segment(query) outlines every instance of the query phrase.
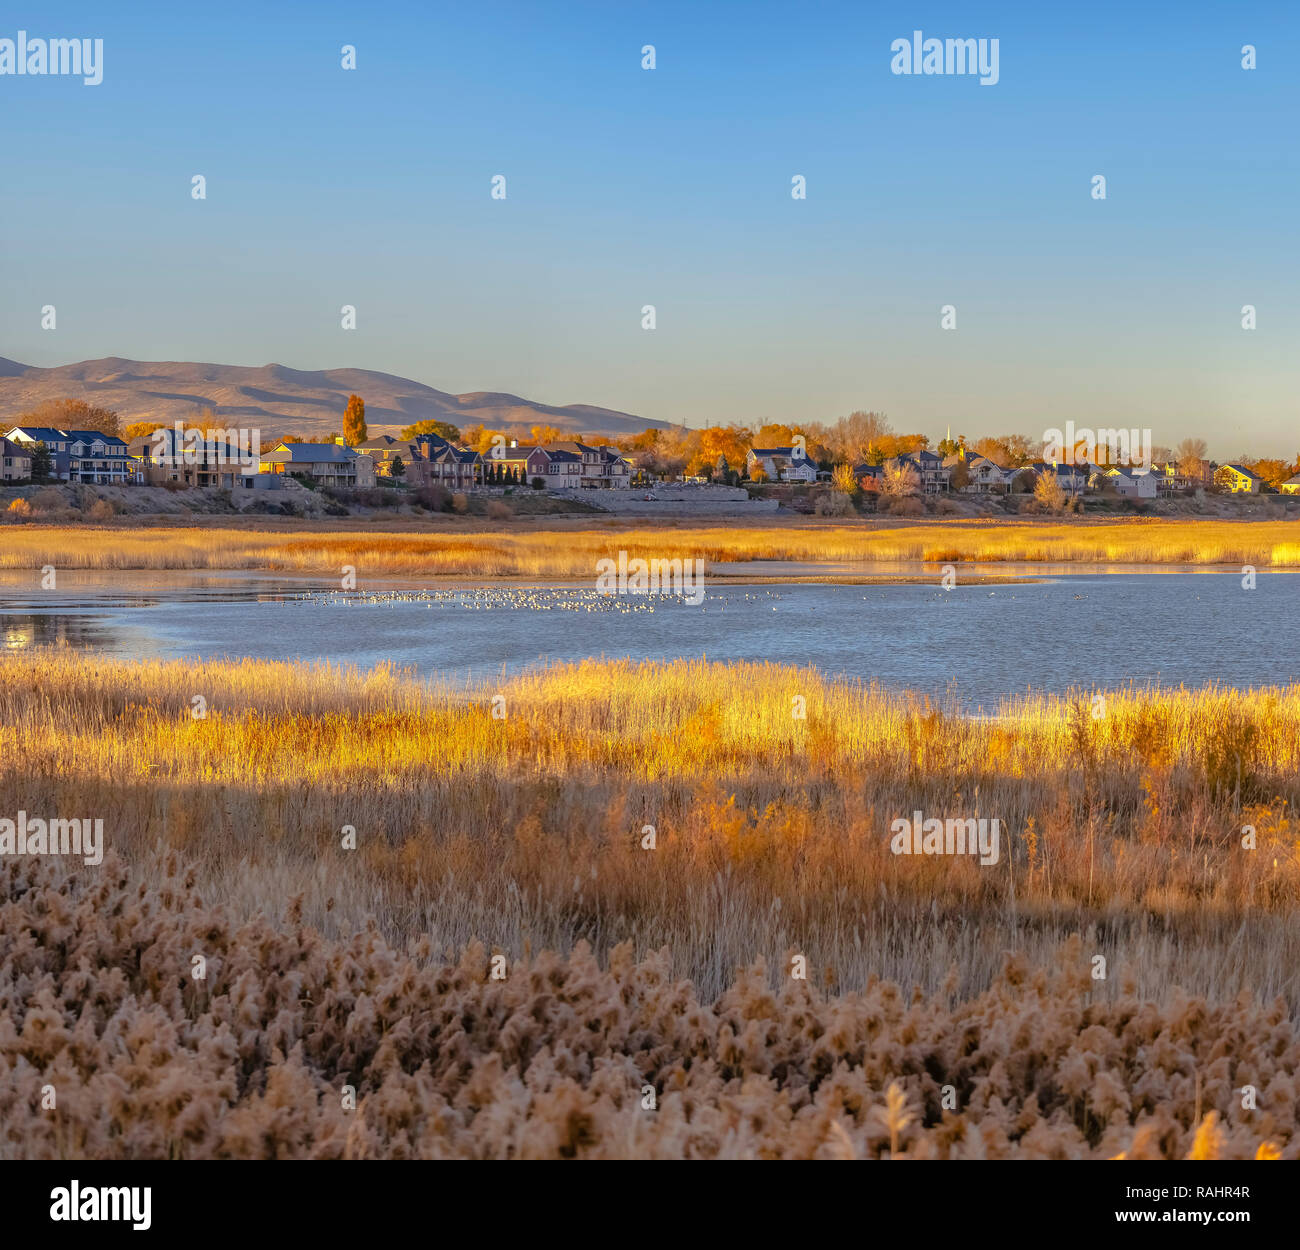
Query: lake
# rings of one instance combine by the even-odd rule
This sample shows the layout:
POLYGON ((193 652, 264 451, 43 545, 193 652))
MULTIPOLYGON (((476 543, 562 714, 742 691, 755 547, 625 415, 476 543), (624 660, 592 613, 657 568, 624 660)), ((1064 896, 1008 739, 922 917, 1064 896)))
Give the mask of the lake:
POLYGON ((390 660, 426 674, 481 681, 553 659, 700 657, 813 665, 824 672, 957 698, 965 708, 990 708, 1010 693, 1131 684, 1259 686, 1300 681, 1300 576, 1260 573, 1256 590, 1245 591, 1234 573, 1076 574, 1026 582, 940 588, 937 583, 869 585, 782 584, 741 586, 711 579, 698 607, 674 598, 601 597, 589 586, 389 587, 346 593, 329 584, 275 574, 151 573, 61 575, 58 591, 40 591, 36 574, 8 575, 0 585, 0 643, 11 661, 32 645, 65 645, 125 658, 234 657, 323 660, 369 666, 390 660))

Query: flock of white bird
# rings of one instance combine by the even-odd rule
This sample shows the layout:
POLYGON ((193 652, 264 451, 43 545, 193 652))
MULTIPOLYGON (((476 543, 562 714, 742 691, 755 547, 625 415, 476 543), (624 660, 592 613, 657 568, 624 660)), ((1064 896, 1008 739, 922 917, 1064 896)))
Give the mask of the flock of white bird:
MULTIPOLYGON (((683 606, 683 596, 667 592, 651 595, 609 595, 590 588, 477 587, 461 589, 311 592, 299 597, 299 601, 339 607, 393 607, 422 604, 429 609, 442 605, 474 611, 508 610, 637 613, 652 613, 664 606, 683 606)), ((782 597, 774 592, 745 593, 707 596, 704 609, 708 610, 709 603, 724 611, 728 602, 754 604, 782 597)))

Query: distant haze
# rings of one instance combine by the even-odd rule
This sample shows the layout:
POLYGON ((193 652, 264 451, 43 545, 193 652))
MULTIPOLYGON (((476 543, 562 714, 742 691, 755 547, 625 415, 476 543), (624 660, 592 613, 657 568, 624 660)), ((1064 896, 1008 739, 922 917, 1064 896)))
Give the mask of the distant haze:
POLYGON ((187 420, 209 407, 229 427, 259 428, 264 439, 299 433, 309 436, 342 429, 343 413, 350 393, 360 394, 366 404, 367 423, 372 434, 395 433, 400 427, 428 419, 444 420, 463 428, 479 424, 495 429, 540 424, 552 426, 571 435, 631 435, 649 427, 664 428, 666 423, 586 404, 553 406, 505 393, 485 392, 454 395, 399 376, 362 369, 298 370, 277 364, 252 367, 193 362, 145 362, 112 357, 51 368, 34 368, 0 357, 0 421, 7 423, 44 402, 69 396, 118 411, 124 423, 187 420))

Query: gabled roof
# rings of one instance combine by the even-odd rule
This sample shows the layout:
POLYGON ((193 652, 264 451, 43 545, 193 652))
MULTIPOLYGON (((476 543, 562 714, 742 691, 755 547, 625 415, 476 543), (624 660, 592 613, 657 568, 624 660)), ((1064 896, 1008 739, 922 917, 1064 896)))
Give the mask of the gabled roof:
POLYGON ((495 461, 504 461, 523 462, 530 458, 534 453, 547 454, 544 448, 533 445, 526 446, 504 447, 491 451, 482 457, 485 463, 495 461))
POLYGON ((6 438, 0 436, 0 456, 30 458, 30 452, 25 446, 10 441, 6 438))
POLYGON ((311 463, 330 462, 345 463, 355 458, 355 454, 351 448, 332 443, 328 444, 298 443, 281 443, 269 453, 272 457, 281 451, 287 452, 289 461, 296 463, 311 463))
POLYGON ((1300 485, 1300 474, 1298 474, 1286 480, 1283 484, 1286 485, 1300 485))
POLYGON ((423 433, 415 437, 411 442, 422 446, 428 451, 445 449, 454 446, 451 442, 439 435, 432 433, 423 433))
POLYGON ((62 430, 51 427, 16 426, 9 429, 8 434, 20 433, 33 441, 48 443, 52 441, 80 442, 100 441, 106 445, 115 445, 126 447, 125 441, 118 437, 96 431, 74 430, 62 430))
POLYGON ((49 441, 53 440, 62 441, 69 437, 66 433, 52 427, 14 426, 6 432, 10 435, 20 432, 26 437, 36 441, 49 441))
POLYGON ((127 443, 119 437, 102 433, 97 431, 70 430, 64 432, 69 441, 80 441, 85 442, 100 441, 107 445, 118 445, 125 447, 127 443))
POLYGON ((1253 480, 1258 481, 1262 480, 1254 472, 1238 463, 1230 462, 1226 467, 1230 468, 1239 473, 1253 480))

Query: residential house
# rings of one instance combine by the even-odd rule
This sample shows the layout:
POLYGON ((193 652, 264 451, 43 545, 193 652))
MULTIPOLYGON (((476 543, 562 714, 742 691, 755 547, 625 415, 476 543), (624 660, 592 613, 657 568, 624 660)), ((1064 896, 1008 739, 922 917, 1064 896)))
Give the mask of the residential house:
POLYGON ((370 457, 374 464, 377 477, 399 480, 411 486, 419 487, 427 484, 430 479, 430 465, 417 440, 401 440, 388 435, 381 435, 358 444, 355 450, 370 457), (399 461, 401 465, 401 471, 395 474, 393 470, 399 461))
POLYGON ((1112 465, 1108 466, 1094 466, 1089 483, 1098 489, 1110 488, 1123 498, 1154 499, 1157 494, 1157 475, 1151 471, 1127 466, 1112 465))
POLYGON ((529 485, 534 478, 546 479, 549 460, 545 450, 539 446, 520 446, 513 440, 509 447, 495 446, 482 457, 483 483, 488 486, 500 484, 504 475, 505 484, 511 483, 529 485))
POLYGON ((32 467, 32 457, 28 446, 0 437, 0 481, 25 481, 31 479, 32 467))
POLYGON ((994 462, 983 456, 963 449, 943 459, 943 466, 948 471, 950 484, 953 472, 959 464, 964 464, 968 479, 967 484, 960 488, 961 493, 984 494, 1006 490, 1018 470, 1004 470, 994 462))
POLYGON ((483 458, 475 451, 458 447, 437 435, 427 434, 418 437, 417 444, 429 467, 428 473, 429 481, 440 484, 451 490, 462 490, 471 488, 481 483, 483 476, 483 458))
POLYGON ((178 484, 192 488, 213 487, 230 488, 248 485, 259 469, 260 448, 247 441, 247 436, 257 432, 217 431, 182 430, 170 427, 162 427, 149 434, 133 439, 127 447, 128 456, 135 466, 137 480, 150 485, 178 484))
POLYGON ((1281 492, 1287 494, 1300 494, 1300 474, 1298 474, 1286 480, 1280 487, 1281 492))
POLYGON ((123 439, 93 431, 62 430, 49 427, 28 427, 16 426, 3 435, 11 442, 30 445, 43 442, 51 454, 51 475, 60 481, 106 485, 126 485, 133 479, 135 467, 123 439))
POLYGON ((1256 494, 1261 492, 1264 484, 1261 478, 1246 467, 1238 463, 1230 463, 1220 467, 1215 476, 1215 482, 1231 493, 1241 493, 1256 494))
MULTIPOLYGON (((580 487, 590 489, 625 489, 630 486, 631 463, 616 449, 605 446, 593 446, 570 440, 547 444, 544 448, 548 456, 558 452, 577 458, 580 469, 580 487)), ((563 463, 569 466, 573 463, 566 458, 563 463)), ((571 468, 563 475, 571 476, 571 468)))
POLYGON ((1191 488, 1206 488, 1212 484, 1217 465, 1213 460, 1201 459, 1197 468, 1189 472, 1173 461, 1154 465, 1152 470, 1156 477, 1157 494, 1168 495, 1191 488))
POLYGON ((579 454, 565 450, 547 447, 546 454, 548 459, 546 483, 547 490, 578 489, 582 484, 583 461, 579 454))
POLYGON ((340 440, 333 443, 282 443, 262 457, 260 468, 264 473, 283 473, 312 479, 324 485, 339 488, 365 488, 374 486, 376 478, 375 461, 367 454, 358 452, 340 440))
POLYGON ((951 468, 946 465, 944 458, 928 450, 921 450, 916 452, 906 453, 898 458, 901 463, 908 464, 917 471, 923 494, 938 494, 950 490, 951 468))
POLYGON ((852 467, 852 471, 860 489, 866 493, 878 494, 882 491, 883 473, 883 466, 861 463, 852 467))
MULTIPOLYGON (((1040 461, 1026 467, 1037 476, 1044 474, 1053 474, 1067 497, 1075 497, 1083 494, 1088 484, 1088 474, 1086 470, 1073 464, 1050 464, 1040 461)), ((1017 473, 1025 471, 1021 468, 1017 473)))
POLYGON ((761 468, 769 480, 789 482, 815 482, 817 478, 817 466, 806 454, 802 447, 779 447, 775 448, 750 448, 746 456, 746 473, 751 479, 756 469, 761 468))

